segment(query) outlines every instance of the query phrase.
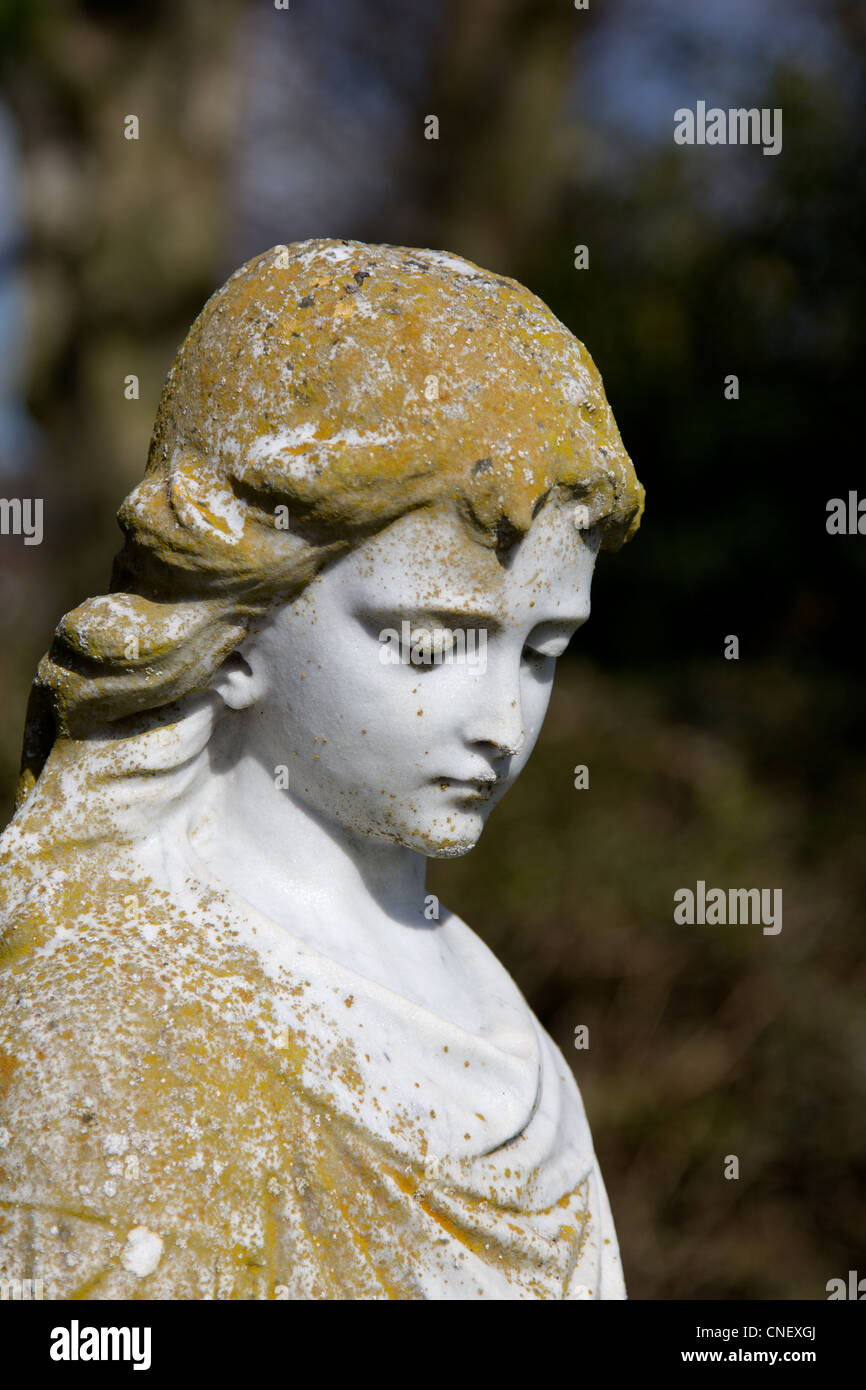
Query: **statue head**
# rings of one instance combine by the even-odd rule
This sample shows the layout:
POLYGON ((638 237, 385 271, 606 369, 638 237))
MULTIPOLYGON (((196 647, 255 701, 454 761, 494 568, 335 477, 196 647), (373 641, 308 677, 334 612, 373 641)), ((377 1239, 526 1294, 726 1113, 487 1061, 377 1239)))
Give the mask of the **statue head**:
POLYGON ((209 694, 221 712, 237 714, 262 761, 287 765, 293 788, 330 816, 431 853, 458 853, 472 841, 480 818, 523 765, 544 715, 556 657, 588 613, 589 581, 597 550, 618 548, 638 527, 644 499, 589 353, 542 302, 519 284, 444 253, 326 240, 273 248, 240 268, 206 304, 178 353, 162 393, 145 476, 119 510, 125 542, 115 562, 110 591, 65 615, 37 672, 28 717, 18 802, 27 798, 56 738, 124 737, 137 715, 176 709, 186 696, 209 694), (398 764, 411 767, 413 779, 395 790, 381 770, 383 740, 390 729, 398 764), (438 734, 460 709, 478 728, 445 746, 438 734), (511 694, 509 670, 521 672, 523 696, 511 694), (291 748, 293 725, 304 751, 291 748), (359 720, 345 722, 353 701, 359 720))

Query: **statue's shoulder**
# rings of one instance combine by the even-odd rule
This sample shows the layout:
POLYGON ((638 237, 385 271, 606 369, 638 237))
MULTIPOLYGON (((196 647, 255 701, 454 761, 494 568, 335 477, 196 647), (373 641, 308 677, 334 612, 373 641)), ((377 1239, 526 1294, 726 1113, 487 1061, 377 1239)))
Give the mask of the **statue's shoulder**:
MULTIPOLYGON (((270 1038, 244 952, 210 951, 193 934, 207 927, 184 918, 182 905, 154 901, 127 882, 99 886, 92 880, 56 882, 48 892, 31 895, 6 919, 0 975, 0 1276, 44 1278, 46 1297, 274 1297, 270 1243, 278 1226, 307 1268, 313 1257, 294 1215, 298 1200, 291 1175, 309 1163, 317 1128, 314 1109, 270 1038)), ((285 1256, 282 1276, 287 1287, 295 1260, 285 1256)))

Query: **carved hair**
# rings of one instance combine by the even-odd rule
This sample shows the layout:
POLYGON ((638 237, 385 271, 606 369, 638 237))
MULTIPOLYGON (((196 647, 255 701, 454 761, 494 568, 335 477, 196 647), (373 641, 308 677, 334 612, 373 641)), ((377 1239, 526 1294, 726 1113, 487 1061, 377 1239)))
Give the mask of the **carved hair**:
POLYGON ((18 801, 25 801, 58 734, 79 739, 141 714, 207 688, 219 665, 276 603, 290 600, 329 562, 414 508, 445 508, 458 515, 479 541, 503 554, 525 533, 549 495, 582 502, 604 548, 615 549, 637 529, 644 499, 589 353, 540 300, 516 282, 441 252, 323 240, 273 248, 242 266, 204 306, 168 372, 143 478, 117 514, 126 541, 115 561, 109 592, 65 614, 37 671, 28 709, 18 801))

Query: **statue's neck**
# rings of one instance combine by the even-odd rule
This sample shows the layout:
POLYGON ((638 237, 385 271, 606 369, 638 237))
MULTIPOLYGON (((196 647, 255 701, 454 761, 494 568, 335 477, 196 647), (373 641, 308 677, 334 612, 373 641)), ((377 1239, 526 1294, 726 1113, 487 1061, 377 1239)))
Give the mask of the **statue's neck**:
POLYGON ((397 919, 412 919, 419 904, 423 906, 426 859, 414 851, 368 836, 353 833, 324 818, 288 790, 275 786, 274 776, 253 759, 242 758, 230 771, 208 779, 207 790, 189 804, 188 833, 201 852, 212 858, 215 852, 223 867, 239 875, 244 872, 244 860, 257 865, 263 892, 272 893, 275 905, 284 900, 286 892, 311 894, 323 902, 351 901, 356 911, 366 903, 397 919))
POLYGON ((195 853, 215 877, 273 920, 327 953, 360 965, 365 957, 407 952, 413 960, 427 949, 417 938, 435 936, 439 921, 425 915, 425 858, 412 850, 351 831, 326 820, 287 790, 276 785, 274 776, 253 758, 242 757, 228 769, 204 779, 184 803, 181 829, 195 853))

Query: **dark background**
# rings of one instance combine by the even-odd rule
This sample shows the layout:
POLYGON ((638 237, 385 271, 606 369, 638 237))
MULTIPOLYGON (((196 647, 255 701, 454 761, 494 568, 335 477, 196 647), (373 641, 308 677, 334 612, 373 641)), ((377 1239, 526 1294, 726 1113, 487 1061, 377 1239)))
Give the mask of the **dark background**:
POLYGON ((107 585, 120 500, 141 475, 160 386, 181 338, 209 293, 244 259, 276 243, 326 235, 448 249, 528 284, 590 348, 649 501, 636 541, 598 565, 592 619, 562 663, 546 729, 528 769, 468 858, 432 867, 431 887, 480 932, 506 964, 576 1069, 611 1198, 631 1297, 824 1298, 827 1280, 866 1270, 866 974, 861 938, 866 869, 862 611, 866 537, 826 534, 827 499, 866 487, 862 457, 866 11, 858 0, 609 0, 579 12, 566 0, 481 0, 425 5, 386 0, 292 0, 287 12, 261 0, 38 4, 0 0, 0 494, 45 498, 44 544, 0 537, 0 793, 10 814, 27 688, 61 613, 107 585), (701 99, 711 105, 783 108, 783 149, 676 146, 673 111, 701 99), (711 886, 783 888, 784 930, 675 925, 672 894, 702 878, 711 886), (573 766, 589 765, 590 790, 573 790, 573 766), (574 270, 574 245, 589 246, 589 270, 574 270), (140 117, 140 140, 123 139, 126 115, 140 117), (439 141, 423 138, 426 115, 439 116, 439 141), (140 400, 124 399, 127 374, 139 375, 140 400), (723 659, 727 635, 739 636, 740 660, 723 659), (739 376, 740 400, 724 399, 724 378, 739 376), (571 1045, 579 1023, 590 1028, 589 1050, 571 1045), (729 1154, 740 1159, 739 1180, 723 1177, 729 1154))

